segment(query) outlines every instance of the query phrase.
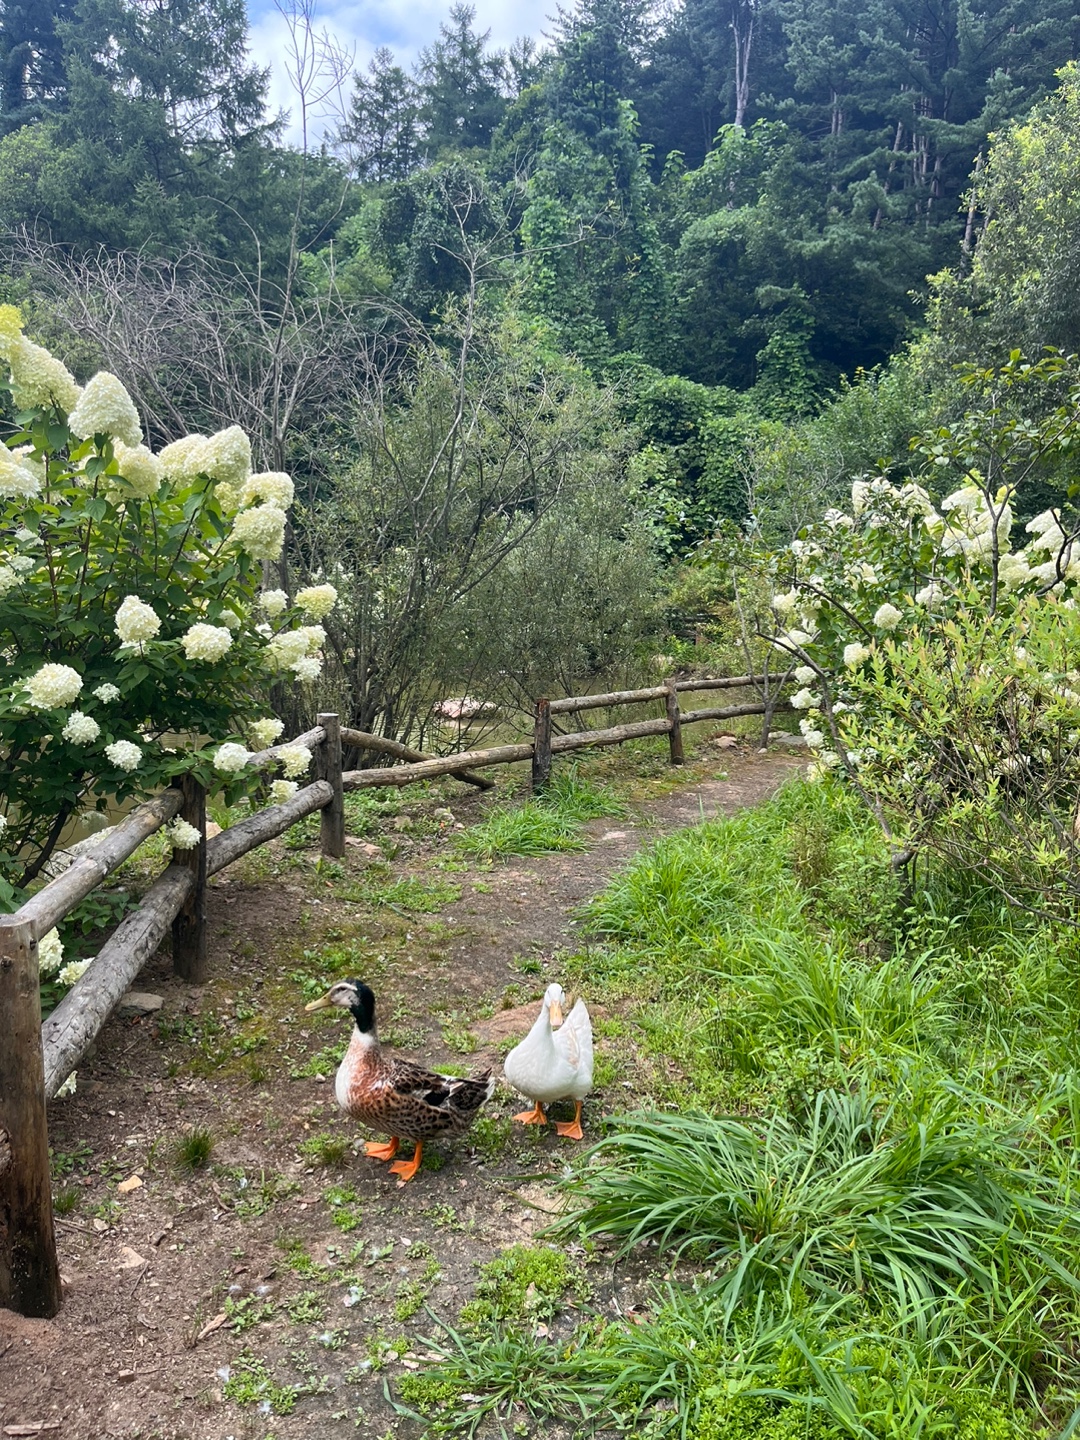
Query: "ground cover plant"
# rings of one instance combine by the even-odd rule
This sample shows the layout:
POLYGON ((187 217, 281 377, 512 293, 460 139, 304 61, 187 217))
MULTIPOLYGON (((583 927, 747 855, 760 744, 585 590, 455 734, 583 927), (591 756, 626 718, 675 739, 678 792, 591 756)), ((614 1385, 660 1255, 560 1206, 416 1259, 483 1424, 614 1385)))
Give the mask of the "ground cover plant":
POLYGON ((575 767, 556 772, 540 794, 523 804, 496 808, 485 821, 460 836, 458 846, 463 855, 490 861, 508 855, 532 856, 546 853, 582 851, 587 847, 581 828, 585 821, 606 816, 617 817, 626 812, 619 800, 604 787, 590 782, 575 767))
POLYGON ((954 1440, 1071 1435, 1080 1421, 1080 1376, 1071 1339, 1080 1323, 1080 1211, 1075 1198, 1080 1089, 1072 1055, 1080 1008, 1072 931, 1006 905, 994 888, 936 862, 899 875, 872 816, 835 782, 797 780, 761 807, 670 835, 637 855, 583 913, 591 942, 575 964, 593 999, 620 1004, 652 1070, 650 1105, 621 1115, 563 1182, 569 1207, 550 1230, 548 1244, 580 1244, 631 1263, 657 1249, 669 1276, 627 1321, 600 1307, 563 1325, 558 1370, 538 1328, 474 1307, 432 1339, 442 1360, 405 1385, 401 1399, 424 1412, 434 1432, 509 1433, 515 1417, 540 1431, 558 1418, 581 1435, 606 1427, 689 1440, 936 1436, 954 1440))

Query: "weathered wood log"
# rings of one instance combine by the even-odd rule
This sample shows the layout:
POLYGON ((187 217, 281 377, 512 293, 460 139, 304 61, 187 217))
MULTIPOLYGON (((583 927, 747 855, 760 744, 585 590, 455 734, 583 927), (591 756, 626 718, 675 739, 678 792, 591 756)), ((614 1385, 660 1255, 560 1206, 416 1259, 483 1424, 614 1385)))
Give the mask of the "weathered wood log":
MULTIPOLYGON (((667 684, 646 688, 593 695, 566 697, 551 701, 551 714, 565 714, 593 708, 610 707, 666 699, 667 684)), ((677 692, 742 688, 763 683, 763 677, 747 675, 729 677, 707 678, 674 682, 677 692)))
MULTIPOLYGON (((766 711, 766 706, 761 703, 724 707, 709 707, 696 710, 681 711, 681 721, 683 725, 700 721, 736 718, 749 715, 763 715, 766 711)), ((789 702, 776 702, 772 707, 774 713, 790 712, 792 708, 789 702)))
POLYGON ((419 763, 379 769, 346 771, 343 776, 344 789, 349 790, 390 786, 404 786, 415 781, 453 773, 461 767, 476 768, 492 765, 531 760, 533 748, 531 743, 521 743, 474 751, 461 752, 454 756, 442 757, 419 763))
MULTIPOLYGON (((343 745, 389 755, 400 760, 419 763, 438 758, 427 753, 417 751, 396 741, 349 728, 343 727, 341 733, 343 745)), ((454 777, 478 788, 489 790, 495 788, 496 782, 489 777, 474 775, 467 771, 450 771, 454 777)))
POLYGON ((622 743, 627 740, 655 735, 666 734, 670 728, 667 717, 660 719, 630 723, 606 729, 571 733, 552 737, 552 752, 559 753, 586 748, 607 746, 622 743))
POLYGON ((561 714, 577 712, 588 709, 636 703, 643 703, 651 700, 664 699, 667 692, 665 684, 643 689, 573 697, 567 697, 550 701, 551 714, 561 714))
POLYGON ((92 963, 40 1028, 40 1043, 44 1058, 45 1092, 51 1098, 69 1076, 143 966, 155 952, 195 883, 193 871, 175 864, 169 866, 145 894, 138 909, 125 917, 92 963))
POLYGON ((16 915, 32 923, 37 940, 69 913, 72 908, 95 888, 151 835, 178 813, 183 802, 181 792, 170 789, 137 807, 94 846, 76 859, 68 869, 26 901, 16 915))
POLYGON ((276 759, 279 751, 286 746, 293 747, 298 746, 313 750, 324 741, 325 733, 321 726, 317 726, 293 739, 281 742, 271 747, 251 754, 247 762, 247 768, 260 770, 268 768, 276 759))
POLYGON ((38 958, 34 923, 13 915, 0 917, 0 1116, 0 1133, 5 1135, 9 1161, 0 1171, 0 1304, 27 1316, 50 1318, 60 1309, 62 1294, 55 1242, 42 1058, 38 958))
POLYGON ((541 792, 550 779, 552 756, 551 702, 547 699, 542 697, 536 701, 531 778, 531 786, 534 794, 541 792))
POLYGON ((209 977, 206 914, 207 855, 206 848, 206 788, 191 774, 182 776, 178 786, 183 798, 180 818, 196 828, 200 836, 199 843, 191 849, 174 851, 172 864, 191 871, 193 879, 192 888, 172 923, 172 945, 174 974, 191 984, 204 984, 209 977))
POLYGON ((681 730, 678 694, 674 681, 669 681, 666 690, 665 700, 666 718, 668 722, 669 734, 670 763, 674 765, 682 765, 685 758, 681 730))
POLYGON ((318 780, 300 790, 283 804, 258 811, 247 819, 211 838, 207 843, 207 873, 212 876, 251 850, 282 833, 307 815, 329 804, 333 797, 333 788, 326 780, 318 780))
POLYGON ((676 689, 681 692, 735 688, 744 688, 765 683, 765 677, 750 675, 714 678, 703 678, 676 682, 676 689))
POLYGON ((314 751, 317 778, 331 785, 332 797, 329 803, 322 807, 320 833, 321 853, 328 858, 341 858, 345 852, 345 824, 342 781, 342 749, 340 719, 336 713, 322 713, 317 717, 325 735, 324 741, 314 751))

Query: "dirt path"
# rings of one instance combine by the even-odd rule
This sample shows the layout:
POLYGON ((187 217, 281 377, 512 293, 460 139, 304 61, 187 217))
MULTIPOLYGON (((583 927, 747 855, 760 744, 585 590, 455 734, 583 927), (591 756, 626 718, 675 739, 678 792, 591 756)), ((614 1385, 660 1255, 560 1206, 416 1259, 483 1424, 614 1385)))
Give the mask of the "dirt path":
MULTIPOLYGON (((196 991, 173 980, 166 957, 156 957, 138 983, 165 1001, 156 1017, 115 1016, 79 1072, 77 1095, 52 1107, 50 1125, 61 1206, 59 1240, 67 1303, 55 1321, 26 1321, 0 1310, 0 1434, 33 1433, 5 1428, 44 1421, 57 1440, 205 1440, 419 1434, 420 1426, 396 1416, 384 1395, 384 1379, 412 1367, 434 1325, 424 1306, 452 1319, 471 1291, 478 1264, 542 1226, 568 1141, 509 1124, 515 1101, 502 1089, 467 1140, 435 1154, 410 1186, 399 1188, 380 1165, 354 1156, 357 1128, 338 1114, 333 1098, 334 1047, 346 1037, 339 1016, 320 1026, 302 1008, 332 967, 369 978, 377 992, 383 1038, 434 1063, 485 1067, 532 1022, 537 997, 574 941, 572 913, 614 869, 655 835, 758 802, 800 763, 792 755, 739 750, 698 762, 678 787, 642 800, 625 820, 590 822, 588 851, 470 868, 448 862, 443 829, 477 818, 476 796, 455 797, 452 821, 430 807, 391 830, 392 882, 415 881, 414 890, 389 887, 372 842, 355 836, 343 867, 317 868, 313 851, 270 846, 214 886, 211 905, 213 981, 196 991), (176 1141, 194 1128, 208 1131, 215 1142, 209 1166, 189 1174, 176 1159, 176 1141), (376 908, 364 902, 374 875, 388 898, 376 908)), ((610 1096, 601 1083, 589 1106, 592 1131, 605 1110, 626 1105, 626 1089, 610 1096)))

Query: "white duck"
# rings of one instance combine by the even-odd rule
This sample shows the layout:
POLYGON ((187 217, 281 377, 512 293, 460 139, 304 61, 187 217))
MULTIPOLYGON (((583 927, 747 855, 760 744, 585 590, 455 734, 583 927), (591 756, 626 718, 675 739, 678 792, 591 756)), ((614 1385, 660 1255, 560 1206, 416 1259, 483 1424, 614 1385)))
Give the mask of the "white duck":
POLYGON ((591 1091, 593 1075, 593 1044, 591 1024, 586 1006, 580 997, 564 1020, 565 993, 557 982, 546 989, 540 1012, 527 1037, 507 1055, 503 1066, 506 1079, 512 1086, 534 1102, 534 1109, 517 1115, 513 1118, 524 1124, 547 1124, 544 1105, 566 1097, 576 1099, 576 1112, 574 1122, 555 1124, 558 1135, 583 1140, 581 1120, 583 1098, 591 1091), (553 1031, 553 1023, 561 1027, 553 1031))

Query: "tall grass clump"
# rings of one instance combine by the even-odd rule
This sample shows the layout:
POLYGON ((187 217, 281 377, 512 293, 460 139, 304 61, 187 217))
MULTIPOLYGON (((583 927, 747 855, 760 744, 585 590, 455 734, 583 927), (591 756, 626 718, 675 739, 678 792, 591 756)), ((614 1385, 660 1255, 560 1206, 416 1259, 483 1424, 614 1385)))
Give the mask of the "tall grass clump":
POLYGON ((862 1095, 823 1091, 804 1126, 776 1113, 761 1121, 645 1113, 622 1116, 567 1186, 575 1206, 558 1227, 562 1234, 613 1235, 624 1252, 645 1239, 680 1254, 690 1252, 713 1269, 715 1291, 729 1320, 766 1291, 794 1308, 807 1297, 832 1305, 844 1300, 886 1315, 895 1332, 939 1344, 951 1356, 987 1365, 1007 1385, 1035 1387, 1040 1367, 1055 1368, 1064 1358, 1061 1340, 1048 1330, 1031 1346, 1032 1322, 1075 1304, 1080 1292, 1080 1212, 1023 1156, 1021 1132, 995 1129, 970 1115, 959 1097, 941 1096, 912 1111, 862 1095))
POLYGON ((624 807, 605 790, 582 778, 575 767, 554 775, 541 794, 519 806, 496 809, 484 822, 461 835, 457 844, 463 853, 486 861, 509 855, 530 856, 556 852, 579 852, 587 848, 581 827, 586 820, 608 815, 615 816, 625 813, 624 807))

